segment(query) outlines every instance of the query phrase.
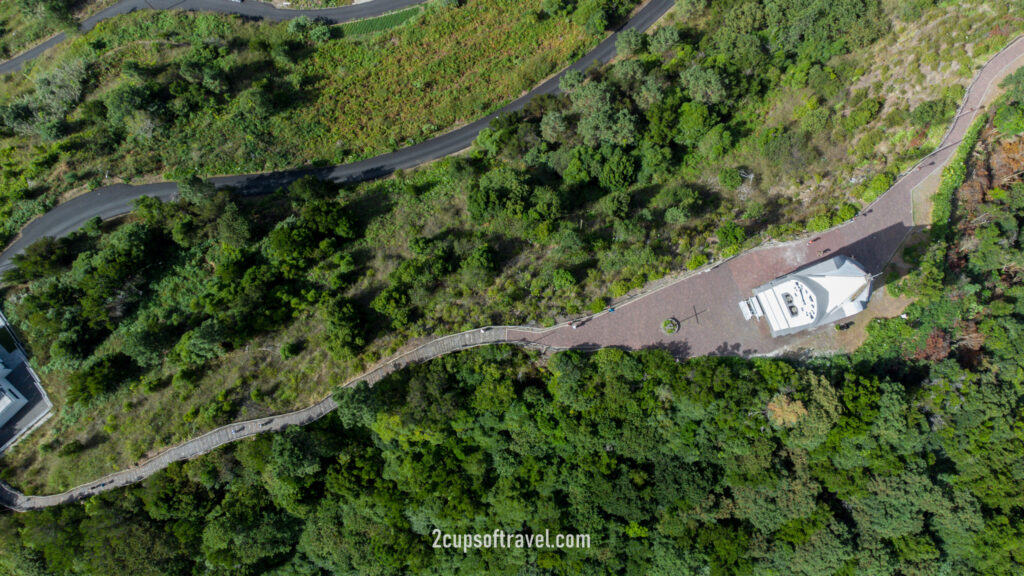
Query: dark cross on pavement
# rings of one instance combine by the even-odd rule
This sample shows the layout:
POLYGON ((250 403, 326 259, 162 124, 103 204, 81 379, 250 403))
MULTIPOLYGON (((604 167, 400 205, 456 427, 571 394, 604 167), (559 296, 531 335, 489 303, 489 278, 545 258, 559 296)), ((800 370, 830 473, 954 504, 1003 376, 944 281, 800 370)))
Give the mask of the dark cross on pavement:
POLYGON ((700 326, 699 317, 700 315, 709 311, 708 309, 703 309, 705 310, 698 311, 695 305, 693 307, 693 314, 681 319, 679 323, 685 322, 692 319, 695 320, 696 324, 700 326))

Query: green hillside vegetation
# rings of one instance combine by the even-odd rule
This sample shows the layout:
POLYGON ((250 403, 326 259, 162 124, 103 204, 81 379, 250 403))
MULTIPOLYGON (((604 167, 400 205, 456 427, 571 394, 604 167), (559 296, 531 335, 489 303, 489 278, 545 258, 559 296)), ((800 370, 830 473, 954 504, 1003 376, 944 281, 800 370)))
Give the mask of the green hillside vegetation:
MULTIPOLYGON (((696 359, 677 364, 667 352, 604 350, 592 356, 559 352, 543 368, 525 353, 502 346, 466 352, 403 371, 370 389, 360 387, 337 394, 340 410, 306 429, 257 438, 161 473, 139 486, 97 496, 86 504, 4 517, 0 535, 15 552, 4 556, 8 565, 34 565, 57 574, 439 574, 544 574, 761 575, 909 574, 1012 575, 1024 570, 1019 416, 1022 392, 1000 374, 1020 371, 1019 354, 1005 357, 995 342, 972 370, 955 359, 915 360, 904 351, 886 365, 891 377, 858 366, 883 366, 871 351, 801 369, 778 360, 696 359), (450 534, 505 532, 590 534, 593 548, 576 550, 433 550, 434 528, 450 534)), ((920 332, 935 318, 917 305, 909 321, 892 321, 878 331, 920 332)), ((1007 328, 1015 321, 1004 315, 990 323, 1007 328)))
POLYGON ((113 3, 112 0, 10 0, 0 3, 0 60, 5 60, 31 47, 46 38, 60 31, 70 32, 77 28, 76 14, 90 14, 103 5, 113 3))
MULTIPOLYGON (((8 479, 27 488, 64 489, 134 462, 148 452, 232 420, 311 404, 337 384, 412 340, 493 324, 551 325, 556 319, 580 315, 674 270, 697 267, 758 243, 762 234, 778 237, 803 229, 803 223, 786 223, 777 204, 742 203, 723 192, 743 176, 724 158, 762 137, 744 122, 752 100, 773 78, 697 63, 726 60, 714 47, 729 44, 716 35, 692 38, 670 26, 649 37, 625 34, 620 43, 621 60, 607 69, 565 77, 565 96, 537 99, 520 114, 502 118, 480 136, 474 153, 391 179, 343 189, 305 180, 270 198, 241 200, 189 180, 182 186, 186 199, 176 204, 143 203, 128 224, 113 231, 96 224, 70 239, 37 244, 5 279, 14 285, 4 306, 38 360, 61 416, 9 455, 8 479), (717 187, 690 180, 705 163, 723 165, 717 187), (89 448, 79 453, 60 452, 73 442, 89 448), (723 87, 713 98, 700 90, 702 85, 723 87), (697 85, 683 77, 703 77, 697 85)), ((838 49, 885 28, 878 7, 866 2, 859 12, 839 6, 835 28, 822 27, 772 58, 793 68, 833 57, 838 49)), ((825 227, 856 215, 858 205, 845 201, 826 214, 825 227)), ((810 145, 795 128, 772 136, 810 145)), ((838 102, 845 98, 839 78, 830 81, 838 102)))
POLYGON ((540 0, 527 3, 505 0, 472 0, 460 6, 440 3, 363 23, 333 28, 302 17, 286 23, 253 22, 218 14, 141 11, 104 22, 35 65, 28 79, 0 92, 0 239, 10 239, 29 218, 50 208, 65 191, 79 191, 115 181, 159 175, 247 173, 314 164, 335 164, 370 156, 413 143, 489 113, 585 52, 605 31, 576 21, 606 5, 613 19, 633 5, 629 1, 590 1, 569 12, 539 18, 540 0))
MULTIPOLYGON (((400 371, 377 385, 336 391, 340 409, 311 426, 247 440, 83 503, 0 518, 0 572, 34 575, 652 574, 851 576, 855 574, 1009 576, 1024 572, 1024 349, 1024 251, 1018 237, 1024 218, 1024 185, 1018 176, 978 188, 973 178, 998 144, 1019 142, 1024 129, 1024 71, 1005 82, 1006 96, 970 132, 943 177, 928 245, 905 256, 915 271, 888 287, 915 300, 901 317, 871 321, 866 344, 854 353, 796 361, 707 357, 679 361, 663 350, 558 353, 548 359, 504 345, 463 352, 400 371), (590 533, 594 547, 578 550, 434 550, 432 529, 453 533, 590 533)), ((383 181, 342 188, 305 178, 266 198, 243 198, 186 178, 178 203, 142 200, 134 216, 33 245, 5 278, 4 305, 44 373, 59 413, 3 459, 3 478, 28 491, 53 492, 124 467, 153 449, 232 420, 309 403, 358 369, 411 339, 491 323, 546 323, 605 303, 647 279, 748 247, 758 236, 830 225, 858 208, 851 197, 800 223, 777 204, 742 203, 731 195, 748 168, 735 160, 755 149, 779 162, 761 169, 783 180, 800 172, 787 161, 880 121, 881 103, 849 91, 837 58, 883 32, 885 17, 875 3, 808 3, 812 12, 762 10, 759 2, 708 4, 683 2, 707 28, 668 28, 648 38, 624 34, 618 64, 565 80, 566 95, 539 100, 484 132, 472 154, 383 181), (801 68, 830 86, 822 132, 756 122, 757 101, 801 68), (745 45, 764 73, 731 67, 745 45), (796 41, 772 33, 784 28, 804 31, 796 41)), ((904 120, 929 133, 950 114, 958 93, 950 89, 904 120)), ((922 139, 906 158, 928 151, 922 139)))
MULTIPOLYGON (((802 575, 904 574, 1013 575, 1024 571, 1024 447, 1021 337, 1024 326, 1024 251, 1016 240, 1024 218, 1024 182, 1014 181, 1000 187, 948 196, 952 226, 938 229, 917 268, 899 285, 916 299, 903 317, 872 321, 867 344, 851 355, 834 355, 799 364, 773 359, 696 358, 680 362, 664 351, 561 352, 543 362, 536 354, 501 345, 462 352, 400 371, 371 388, 360 385, 334 394, 340 408, 314 425, 240 442, 192 462, 174 465, 138 486, 98 495, 86 503, 2 517, 0 565, 17 574, 439 574, 627 574, 802 575), (439 550, 432 548, 435 529, 450 533, 590 533, 592 548, 558 550, 439 550)), ((1024 131, 1024 72, 1014 77, 977 154, 972 137, 945 179, 962 182, 963 161, 977 167, 996 143, 1024 131)))

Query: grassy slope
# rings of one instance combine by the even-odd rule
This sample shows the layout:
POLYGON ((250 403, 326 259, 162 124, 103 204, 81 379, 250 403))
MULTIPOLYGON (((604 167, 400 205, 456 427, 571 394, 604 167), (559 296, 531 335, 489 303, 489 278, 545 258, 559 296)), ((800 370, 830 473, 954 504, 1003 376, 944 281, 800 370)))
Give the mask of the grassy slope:
MULTIPOLYGON (((69 115, 71 134, 52 143, 22 134, 0 139, 4 177, 0 190, 0 237, 9 238, 31 217, 49 208, 63 193, 78 193, 95 186, 183 170, 207 175, 275 170, 311 163, 339 163, 381 153, 450 129, 499 107, 573 59, 597 40, 567 18, 549 18, 537 23, 533 11, 512 0, 474 0, 457 9, 430 8, 400 27, 403 18, 385 17, 370 26, 358 23, 336 28, 330 40, 291 50, 292 63, 270 54, 268 46, 304 44, 286 24, 254 22, 213 14, 139 12, 101 23, 95 30, 45 56, 30 74, 32 78, 42 77, 72 61, 90 62, 84 103, 69 115), (111 153, 87 144, 98 141, 96 119, 85 119, 81 111, 92 100, 103 99, 112 88, 127 81, 121 71, 127 61, 144 66, 146 77, 135 82, 171 82, 190 45, 206 43, 224 46, 228 52, 220 61, 227 70, 228 91, 187 114, 135 122, 111 153), (269 112, 255 110, 246 99, 258 78, 266 82, 262 90, 275 100, 269 112)), ((30 90, 30 83, 23 79, 7 79, 0 83, 0 103, 10 103, 30 90)))
MULTIPOLYGON (((303 119, 276 120, 275 137, 292 139, 288 144, 275 144, 294 163, 321 155, 325 144, 365 122, 359 133, 364 139, 376 138, 377 152, 389 148, 380 131, 399 129, 395 141, 424 135, 473 118, 518 94, 555 69, 590 42, 577 26, 553 18, 542 25, 531 25, 525 36, 518 31, 530 18, 507 1, 482 0, 448 13, 429 14, 412 26, 392 30, 381 36, 352 36, 361 30, 354 24, 347 27, 348 38, 327 43, 302 66, 311 74, 319 74, 321 99, 312 102, 303 119), (362 117, 375 109, 394 109, 385 120, 362 117), (359 112, 342 113, 346 106, 358 107, 359 112), (300 140, 305 135, 319 134, 317 140, 300 140), (425 65, 421 54, 432 55, 425 65), (338 62, 347 63, 342 75, 338 62)), ((64 409, 66 384, 58 374, 44 376, 58 415, 9 455, 28 487, 51 490, 69 486, 132 462, 147 450, 186 438, 214 425, 216 408, 226 399, 235 401, 236 418, 310 404, 359 367, 337 365, 325 353, 312 350, 286 362, 275 350, 283 343, 313 335, 320 328, 309 318, 282 334, 268 336, 226 359, 221 366, 193 386, 168 388, 147 393, 124 389, 99 405, 64 409), (67 460, 38 449, 56 437, 73 435, 91 447, 88 457, 75 466, 63 466, 67 460), (260 402, 252 401, 251 389, 259 387, 265 396, 260 402)), ((54 55, 44 66, 93 51, 98 39, 106 44, 98 55, 96 95, 117 78, 121 62, 130 59, 150 64, 167 60, 187 49, 180 44, 209 36, 270 36, 287 33, 286 25, 250 24, 219 16, 162 13, 155 19, 136 14, 111 22, 72 44, 64 55, 54 55)), ((224 151, 216 149, 233 136, 212 113, 191 121, 188 131, 206 142, 186 141, 189 157, 209 160, 224 151)), ((446 196, 409 207, 420 220, 424 211, 450 210, 446 196)), ((371 184, 360 194, 403 196, 403 186, 383 182, 386 192, 371 184)), ((66 162, 56 165, 53 178, 68 173, 66 162)), ((403 209, 390 217, 414 217, 403 209)))
MULTIPOLYGON (((970 0, 954 3, 944 3, 916 12, 893 3, 889 12, 911 11, 894 20, 893 31, 868 50, 834 59, 829 65, 834 69, 844 68, 853 72, 851 91, 863 91, 864 97, 885 101, 871 121, 847 136, 834 126, 853 110, 848 98, 836 107, 828 107, 830 127, 811 137, 812 148, 819 153, 803 163, 798 174, 780 174, 778 167, 767 161, 753 139, 730 153, 722 164, 748 167, 757 176, 753 186, 744 186, 738 193, 722 192, 746 202, 758 201, 779 210, 778 221, 784 223, 804 220, 846 200, 870 199, 863 188, 876 176, 891 177, 934 149, 948 126, 949 116, 927 126, 915 125, 907 114, 922 101, 941 98, 943 91, 951 85, 968 85, 978 67, 1024 29, 1021 20, 1008 16, 1006 7, 983 0, 970 0), (876 140, 873 146, 863 141, 876 140)), ((787 85, 794 79, 788 78, 758 101, 749 101, 745 116, 745 128, 755 133, 798 123, 800 117, 816 107, 812 91, 796 80, 796 88, 787 85)), ((719 165, 697 166, 686 177, 692 181, 715 182, 719 165)))
MULTIPOLYGON (((22 12, 16 0, 7 0, 0 3, 0 60, 7 59, 33 46, 48 37, 60 31, 53 23, 42 18, 27 16, 22 12)), ((107 6, 114 4, 118 0, 82 0, 75 3, 75 20, 81 21, 107 6)))

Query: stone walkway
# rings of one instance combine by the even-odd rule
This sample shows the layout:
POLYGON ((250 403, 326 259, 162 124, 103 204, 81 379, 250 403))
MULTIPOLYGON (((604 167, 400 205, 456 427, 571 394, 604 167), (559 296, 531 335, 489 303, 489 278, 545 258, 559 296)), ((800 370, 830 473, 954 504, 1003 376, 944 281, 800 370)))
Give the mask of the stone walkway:
MULTIPOLYGON (((852 256, 874 274, 880 274, 914 227, 913 193, 920 184, 940 174, 976 117, 990 101, 1000 80, 1024 63, 1024 38, 1018 38, 987 62, 970 87, 956 116, 939 147, 902 176, 889 190, 853 220, 830 230, 786 243, 763 246, 615 306, 614 311, 583 319, 577 330, 566 324, 541 334, 509 330, 510 337, 514 342, 543 344, 555 348, 597 348, 612 346, 634 349, 655 347, 668 349, 680 357, 706 355, 767 355, 791 348, 807 337, 806 333, 778 338, 771 338, 766 322, 744 321, 737 303, 751 295, 754 287, 817 261, 841 254, 852 256), (682 330, 668 337, 661 330, 661 324, 669 316, 681 321, 682 330), (808 238, 817 238, 813 245, 808 244, 808 238)), ((872 288, 879 289, 884 278, 877 278, 872 288)))
MULTIPOLYGON (((946 164, 997 83, 1024 59, 1024 39, 1017 38, 986 64, 972 84, 940 147, 901 177, 894 186, 854 220, 818 235, 812 247, 805 238, 782 244, 763 246, 674 281, 659 282, 655 288, 615 305, 614 310, 583 319, 576 330, 568 322, 546 330, 523 327, 490 327, 437 338, 406 353, 393 357, 366 373, 351 380, 348 385, 364 380, 372 384, 403 367, 476 346, 504 343, 548 349, 620 347, 634 349, 650 347, 666 348, 679 357, 702 355, 762 355, 778 352, 799 342, 801 335, 771 339, 766 324, 744 321, 737 303, 762 283, 814 262, 819 250, 829 249, 828 257, 839 253, 853 256, 873 273, 881 272, 914 226, 912 199, 914 189, 946 164), (670 337, 661 332, 661 322, 670 315, 681 321, 681 329, 670 337)), ((329 397, 311 407, 291 413, 227 425, 169 449, 135 467, 123 470, 57 495, 27 496, 0 482, 0 503, 18 511, 38 509, 71 502, 101 492, 137 482, 175 462, 194 458, 236 440, 269 431, 279 431, 291 425, 304 425, 319 419, 337 407, 329 397)))

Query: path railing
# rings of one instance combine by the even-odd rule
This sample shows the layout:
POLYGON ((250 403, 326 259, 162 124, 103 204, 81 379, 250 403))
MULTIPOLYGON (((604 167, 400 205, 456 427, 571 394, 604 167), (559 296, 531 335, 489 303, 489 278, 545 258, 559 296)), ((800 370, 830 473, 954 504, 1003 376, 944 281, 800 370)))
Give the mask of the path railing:
MULTIPOLYGON (((130 468, 109 474, 99 479, 58 494, 43 496, 27 496, 0 482, 0 503, 17 511, 25 511, 68 503, 103 492, 138 482, 176 462, 191 459, 208 453, 226 444, 261 433, 282 430, 289 426, 309 424, 325 416, 338 407, 330 395, 312 406, 292 412, 234 423, 217 428, 164 451, 130 468)), ((559 328, 561 325, 548 328, 521 326, 495 326, 471 330, 434 339, 400 355, 390 358, 374 367, 348 380, 342 387, 348 387, 364 381, 371 385, 404 368, 456 352, 487 345, 508 344, 530 347, 537 346, 529 341, 508 338, 508 331, 539 333, 559 328)))

